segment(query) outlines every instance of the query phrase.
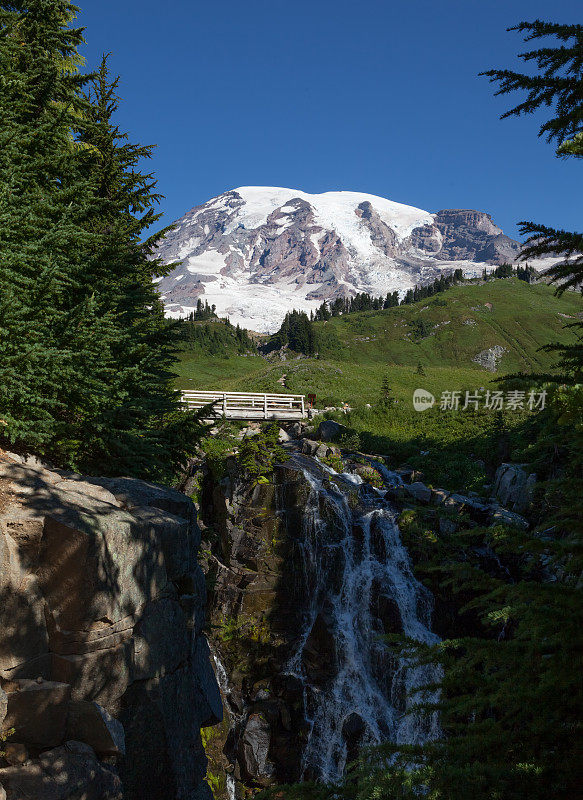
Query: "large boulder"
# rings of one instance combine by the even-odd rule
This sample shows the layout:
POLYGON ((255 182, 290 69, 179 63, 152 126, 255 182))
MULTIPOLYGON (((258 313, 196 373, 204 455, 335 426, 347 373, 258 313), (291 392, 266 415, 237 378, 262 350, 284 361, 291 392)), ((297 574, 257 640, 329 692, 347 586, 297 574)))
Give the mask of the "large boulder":
POLYGON ((59 508, 46 517, 37 573, 39 584, 57 628, 73 631, 86 630, 96 621, 105 619, 114 624, 130 616, 138 617, 147 602, 160 595, 166 586, 167 576, 164 566, 164 560, 154 533, 148 528, 143 528, 128 512, 96 501, 81 508, 59 508))
POLYGON ((496 471, 493 488, 493 493, 503 506, 516 513, 521 514, 527 511, 532 502, 534 488, 537 478, 536 474, 527 472, 522 465, 504 463, 496 471))
POLYGON ((273 774, 273 768, 268 759, 271 737, 271 729, 268 721, 261 714, 251 714, 247 720, 239 745, 239 761, 244 774, 250 779, 260 783, 273 774))
POLYGON ((44 611, 44 601, 37 577, 33 574, 26 571, 21 562, 18 544, 8 532, 9 528, 2 519, 0 523, 0 629, 3 633, 0 637, 0 674, 8 672, 21 665, 44 656, 49 659, 48 637, 44 611))
POLYGON ((501 524, 510 526, 525 530, 529 529, 529 523, 525 518, 518 514, 505 509, 500 508, 494 509, 490 517, 491 526, 501 524))
POLYGON ((209 798, 209 789, 205 782, 206 760, 200 734, 201 725, 214 724, 222 715, 221 701, 203 631, 207 588, 196 559, 200 536, 194 504, 185 495, 165 487, 130 479, 94 479, 55 471, 0 456, 0 477, 9 489, 10 504, 0 512, 0 673, 7 694, 0 695, 0 717, 8 713, 3 726, 16 728, 15 743, 34 751, 56 747, 30 763, 15 763, 0 776, 10 800, 32 796, 48 800, 116 798, 122 794, 118 776, 100 767, 89 744, 103 757, 122 757, 125 745, 129 756, 121 762, 127 800, 159 800, 172 797, 209 798), (68 773, 57 780, 57 763, 68 773), (70 739, 86 743, 63 746, 70 739))
POLYGON ((432 495, 432 490, 423 483, 419 481, 406 485, 405 486, 406 492, 417 501, 428 505, 431 501, 432 495))
POLYGON ((189 656, 189 638, 184 611, 174 598, 163 598, 148 605, 134 630, 132 676, 133 680, 144 680, 158 677, 176 670, 189 656))
POLYGON ((300 422, 296 422, 288 426, 287 432, 290 437, 295 439, 301 437, 305 429, 305 424, 300 422))
POLYGON ((123 725, 98 704, 94 702, 84 701, 70 702, 67 724, 67 739, 81 741, 89 745, 100 756, 120 756, 125 754, 125 737, 123 725))
POLYGON ((315 455, 317 450, 321 446, 319 442, 312 440, 308 439, 304 439, 302 443, 302 453, 309 455, 315 455))
POLYGON ((98 702, 115 715, 119 713, 121 699, 131 682, 131 673, 133 649, 133 641, 127 641, 122 644, 106 649, 93 652, 63 656, 53 653, 52 666, 52 675, 55 680, 72 684, 72 699, 76 701, 86 699, 98 702))
POLYGON ((336 440, 347 428, 334 420, 323 420, 320 424, 317 435, 320 440, 326 442, 330 442, 336 440))
POLYGON ((41 681, 23 680, 11 681, 6 684, 7 706, 7 713, 2 726, 4 730, 14 728, 16 741, 41 748, 57 747, 64 741, 71 693, 71 685, 64 683, 41 681))
POLYGON ((98 761, 91 747, 80 742, 70 741, 63 746, 43 752, 39 758, 21 765, 8 767, 0 769, 0 784, 6 792, 6 800, 80 800, 123 800, 123 790, 121 780, 113 769, 102 764, 98 761))
POLYGON ((91 483, 104 487, 113 495, 122 508, 129 510, 144 507, 156 508, 187 520, 196 528, 196 510, 191 500, 179 491, 157 484, 132 478, 91 478, 91 483))

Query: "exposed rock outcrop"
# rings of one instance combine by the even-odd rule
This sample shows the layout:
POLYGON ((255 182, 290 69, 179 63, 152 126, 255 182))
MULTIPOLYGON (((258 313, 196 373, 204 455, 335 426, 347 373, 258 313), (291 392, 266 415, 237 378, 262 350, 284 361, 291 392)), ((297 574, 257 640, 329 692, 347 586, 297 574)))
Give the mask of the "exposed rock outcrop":
MULTIPOLYGON (((203 536, 209 553, 208 576, 213 586, 210 608, 213 651, 224 675, 223 690, 229 722, 213 745, 211 773, 227 773, 243 794, 264 786, 313 779, 334 779, 361 748, 390 735, 387 726, 398 726, 405 715, 407 670, 382 643, 383 634, 407 632, 432 639, 427 626, 432 602, 412 576, 388 506, 371 486, 357 475, 336 474, 301 451, 310 450, 312 455, 340 454, 327 445, 305 439, 286 444, 291 458, 276 467, 268 482, 256 483, 246 478, 234 457, 228 457, 222 478, 207 472, 202 484, 203 536), (407 602, 398 591, 407 585, 407 602)), ((228 798, 226 785, 216 795, 221 800, 228 798)), ((417 735, 431 735, 430 731, 420 728, 417 735)))
POLYGON ((537 479, 536 474, 527 472, 522 465, 504 463, 497 469, 494 480, 493 493, 500 501, 503 506, 516 513, 521 514, 528 510, 532 502, 534 489, 537 479))
POLYGON ((480 352, 473 357, 472 361, 478 364, 485 369, 491 372, 496 372, 500 361, 507 349, 499 345, 496 345, 492 347, 480 352))
POLYGON ((202 629, 205 621, 206 584, 196 557, 201 538, 193 502, 178 491, 132 479, 87 478, 5 456, 0 456, 0 479, 7 502, 0 513, 0 682, 5 693, 0 696, 0 710, 7 705, 2 729, 15 728, 11 741, 26 746, 32 762, 0 769, 8 800, 24 797, 53 798, 121 798, 132 800, 195 800, 212 796, 205 781, 206 761, 199 728, 219 722, 223 710, 202 629), (116 760, 118 772, 99 763, 96 756, 116 760))
POLYGON ((520 244, 504 235, 501 229, 493 223, 490 214, 473 210, 449 209, 440 211, 436 214, 434 224, 441 234, 442 240, 441 248, 437 251, 440 258, 456 260, 467 260, 501 264, 506 262, 511 263, 517 259, 521 248, 520 244))
POLYGON ((26 800, 30 798, 36 800, 124 800, 122 782, 114 769, 99 762, 91 747, 81 742, 69 741, 64 745, 44 752, 36 759, 17 766, 10 766, 0 770, 1 778, 7 800, 26 800))

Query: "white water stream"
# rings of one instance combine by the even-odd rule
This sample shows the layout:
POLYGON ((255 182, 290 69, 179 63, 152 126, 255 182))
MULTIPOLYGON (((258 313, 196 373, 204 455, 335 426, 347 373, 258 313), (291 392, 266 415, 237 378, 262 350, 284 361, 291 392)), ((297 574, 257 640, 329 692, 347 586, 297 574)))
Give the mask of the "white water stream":
POLYGON ((422 714, 414 709, 416 702, 437 699, 433 693, 420 693, 419 688, 439 681, 438 668, 416 665, 382 640, 378 617, 372 611, 379 592, 397 609, 403 634, 427 645, 439 640, 431 630, 432 597, 414 576, 408 554, 402 543, 394 512, 379 492, 371 490, 363 512, 357 514, 350 509, 347 495, 305 469, 304 474, 312 489, 305 508, 302 536, 300 542, 304 586, 308 600, 302 637, 286 671, 302 680, 311 729, 303 755, 303 776, 332 782, 342 775, 349 753, 343 725, 356 718, 360 727, 359 746, 390 741, 397 744, 417 744, 436 737, 439 732, 437 714, 422 714), (303 651, 315 621, 323 606, 335 643, 335 653, 330 655, 337 665, 337 672, 324 686, 311 684, 303 662, 303 651))
MULTIPOLYGON (((302 530, 295 532, 298 598, 303 611, 301 633, 284 672, 301 680, 309 731, 303 752, 301 779, 334 782, 342 776, 348 761, 356 754, 350 743, 350 729, 357 748, 388 742, 396 744, 418 744, 439 737, 438 714, 417 711, 416 703, 437 700, 437 691, 421 691, 423 687, 439 683, 440 673, 438 667, 417 665, 383 638, 382 614, 408 638, 427 645, 440 641, 431 630, 432 596, 414 576, 410 559, 400 537, 395 511, 384 498, 385 492, 361 486, 363 480, 356 474, 339 475, 324 465, 302 457, 299 464, 310 489, 302 514, 302 530), (317 619, 325 619, 326 635, 319 640, 333 644, 330 653, 318 653, 327 673, 324 679, 306 669, 305 652, 317 619), (358 491, 359 499, 356 510, 349 499, 358 491), (379 614, 379 597, 386 604, 379 614)), ((229 695, 229 677, 217 652, 213 651, 217 679, 225 698, 229 695)), ((402 483, 400 478, 383 465, 370 461, 381 475, 386 485, 402 483)), ((226 777, 227 800, 235 800, 237 793, 235 778, 229 773, 226 777)))

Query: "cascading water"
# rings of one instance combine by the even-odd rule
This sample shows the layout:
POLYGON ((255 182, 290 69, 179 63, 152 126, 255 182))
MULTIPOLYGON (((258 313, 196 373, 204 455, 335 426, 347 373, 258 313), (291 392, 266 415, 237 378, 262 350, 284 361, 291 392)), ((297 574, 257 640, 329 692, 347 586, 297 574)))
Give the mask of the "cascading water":
MULTIPOLYGON (((302 534, 298 541, 301 567, 300 587, 308 600, 301 639, 285 671, 301 680, 304 687, 304 698, 310 729, 303 755, 302 778, 333 781, 339 778, 352 754, 350 742, 357 740, 358 747, 389 741, 399 744, 416 744, 437 737, 439 732, 437 714, 422 714, 414 708, 421 698, 420 688, 439 681, 438 667, 417 665, 383 640, 382 635, 389 627, 421 643, 434 644, 439 638, 430 630, 432 606, 431 595, 414 577, 408 554, 401 540, 393 509, 376 490, 361 491, 357 508, 352 510, 348 499, 350 492, 339 489, 337 483, 344 481, 347 487, 361 481, 357 476, 337 476, 341 481, 323 479, 322 471, 334 479, 335 473, 322 465, 319 471, 313 470, 305 460, 302 469, 311 489, 304 512, 302 534), (327 656, 333 668, 325 680, 314 679, 306 667, 306 652, 316 629, 324 625, 331 634, 327 644, 333 643, 327 656)), ((423 699, 436 700, 435 693, 425 693, 423 699)), ((385 480, 394 477, 385 470, 381 471, 385 480)))
MULTIPOLYGON (((215 649, 211 648, 211 655, 213 660, 215 676, 219 685, 223 699, 224 701, 229 696, 230 688, 227 672, 223 663, 219 655, 215 649)), ((234 776, 230 772, 226 772, 225 777, 225 792, 227 800, 236 800, 236 784, 234 776)), ((230 713, 234 720, 237 721, 236 717, 230 708, 230 713)))

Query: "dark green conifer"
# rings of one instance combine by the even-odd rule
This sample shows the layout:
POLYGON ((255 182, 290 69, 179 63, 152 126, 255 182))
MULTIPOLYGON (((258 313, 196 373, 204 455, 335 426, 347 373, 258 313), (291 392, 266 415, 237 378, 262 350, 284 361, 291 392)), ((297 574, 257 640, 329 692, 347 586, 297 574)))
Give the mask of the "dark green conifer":
POLYGON ((77 9, 66 0, 31 0, 0 4, 0 73, 3 79, 0 101, 0 436, 5 446, 41 454, 59 464, 81 469, 164 477, 177 465, 198 427, 192 416, 180 413, 170 374, 175 331, 165 320, 151 280, 161 266, 148 258, 153 242, 140 243, 140 234, 155 221, 153 181, 137 169, 138 161, 149 155, 149 149, 127 143, 111 120, 118 103, 104 63, 97 75, 81 76, 76 72, 83 31, 70 27, 77 9))
MULTIPOLYGON (((524 62, 537 66, 535 74, 527 74, 505 69, 493 69, 484 74, 499 85, 497 94, 504 95, 518 91, 527 93, 525 99, 504 114, 503 118, 534 113, 541 110, 552 109, 551 116, 540 125, 539 135, 555 145, 558 157, 583 158, 583 24, 566 25, 537 20, 533 22, 523 22, 511 29, 523 33, 525 41, 553 38, 557 41, 554 46, 548 45, 520 54, 524 62)), ((583 283, 583 233, 567 231, 524 220, 520 225, 521 234, 528 236, 526 248, 522 252, 522 259, 555 256, 563 257, 561 261, 545 272, 557 285, 559 294, 569 288, 580 288, 583 283)), ((579 340, 573 345, 551 345, 561 356, 559 364, 560 374, 555 377, 561 381, 580 382, 583 376, 583 347, 581 343, 582 321, 570 325, 579 340)))
POLYGON ((75 460, 79 446, 80 424, 87 411, 99 403, 99 374, 113 367, 107 348, 98 344, 111 333, 112 319, 100 314, 93 294, 84 290, 84 271, 95 240, 83 223, 93 201, 91 189, 81 173, 72 135, 87 108, 79 92, 88 79, 74 72, 83 31, 69 26, 77 9, 65 0, 0 3, 0 73, 3 79, 0 100, 0 394, 1 438, 6 446, 52 455, 62 461, 75 460))
MULTIPOLYGON (((115 325, 115 335, 109 346, 115 369, 104 382, 102 401, 98 411, 85 421, 82 464, 85 469, 163 477, 180 463, 196 437, 198 425, 193 416, 179 412, 171 367, 178 348, 179 324, 164 319, 163 308, 153 284, 153 278, 167 273, 171 268, 152 258, 153 246, 165 230, 144 242, 142 236, 161 216, 155 208, 159 200, 153 176, 140 170, 140 164, 151 157, 152 147, 131 143, 114 122, 119 103, 117 95, 118 78, 110 78, 105 56, 85 96, 88 110, 81 127, 80 140, 84 146, 80 155, 82 172, 93 190, 93 205, 85 223, 95 239, 96 247, 85 268, 85 290, 91 292, 99 313, 112 319, 115 325)), ((205 317, 215 316, 207 302, 202 312, 205 317)))

